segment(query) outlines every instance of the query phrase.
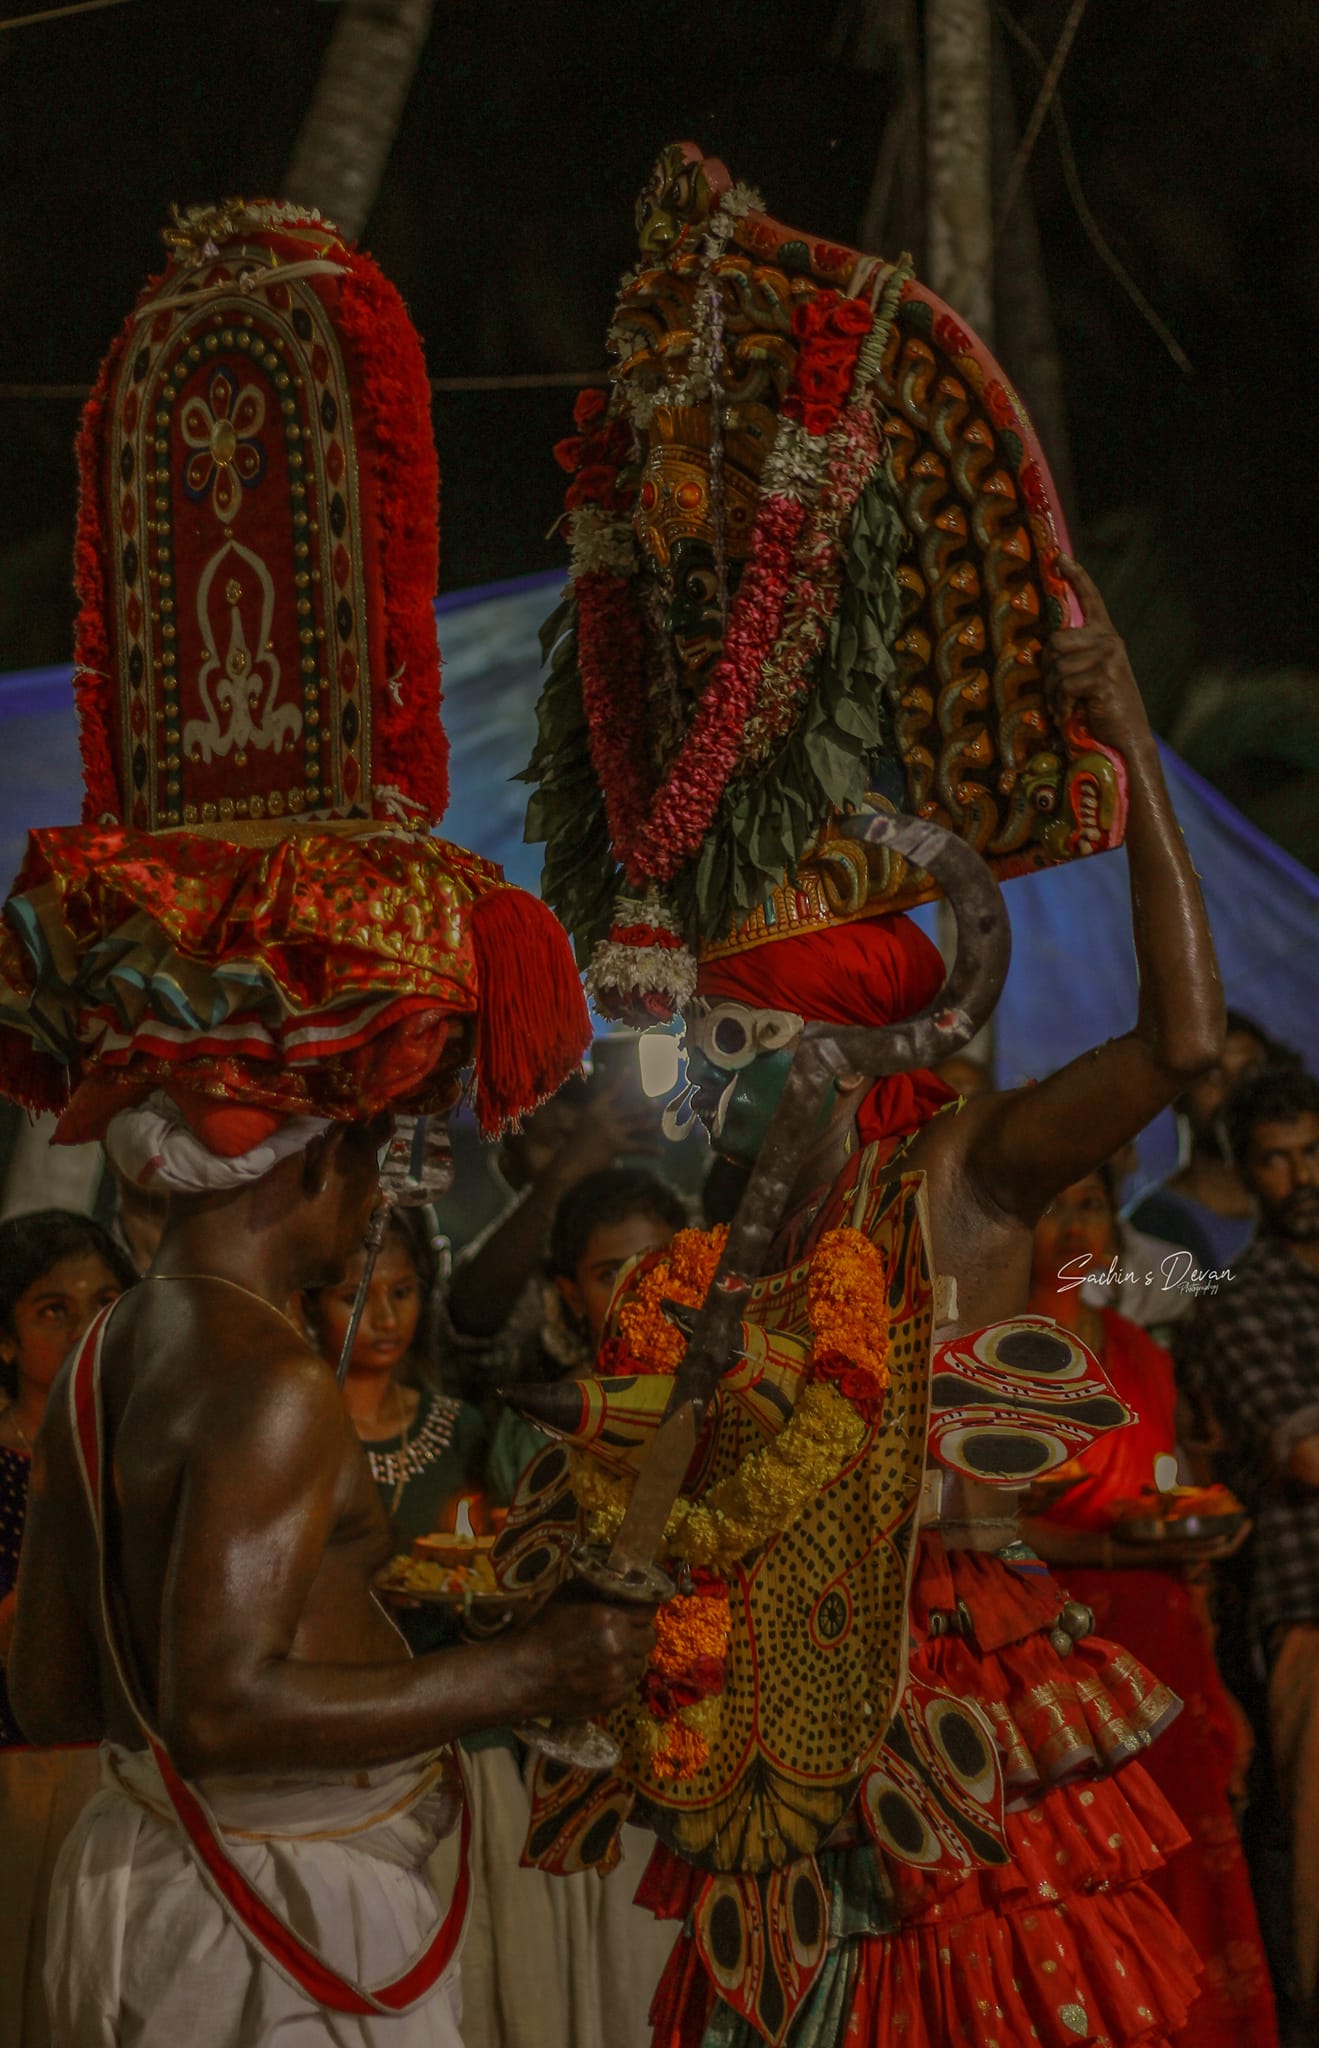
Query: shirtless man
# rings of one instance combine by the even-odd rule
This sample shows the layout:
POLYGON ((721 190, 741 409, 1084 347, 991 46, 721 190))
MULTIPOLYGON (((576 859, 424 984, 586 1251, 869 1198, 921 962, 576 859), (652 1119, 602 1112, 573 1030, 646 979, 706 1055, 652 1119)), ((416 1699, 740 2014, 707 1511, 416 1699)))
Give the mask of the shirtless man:
POLYGON ((398 294, 367 257, 295 202, 236 201, 173 211, 166 267, 136 299, 132 347, 115 342, 82 425, 78 642, 87 826, 34 831, 0 923, 0 1081, 29 1107, 59 1110, 59 1142, 104 1138, 113 1166, 137 1187, 170 1200, 166 1228, 144 1282, 93 1327, 56 1385, 36 1452, 11 1679, 15 1711, 35 1742, 103 1740, 103 1789, 66 1838, 54 1886, 45 1980, 60 2048, 324 2048, 452 2048, 468 1857, 443 1909, 424 1872, 441 1835, 472 1826, 451 1744, 465 1732, 617 1700, 642 1669, 651 1633, 644 1617, 564 1606, 498 1641, 413 1660, 371 1595, 391 1537, 334 1375, 285 1314, 297 1292, 334 1281, 366 1230, 390 1113, 451 1108, 465 1069, 488 1136, 513 1128, 579 1066, 591 1029, 569 943, 549 912, 480 857, 431 834, 448 801, 433 604, 438 558, 438 487, 425 356, 398 294))
MULTIPOLYGON (((229 1774, 315 1774, 322 1783, 433 1752, 469 1732, 542 1714, 595 1712, 621 1699, 641 1672, 653 1636, 644 1613, 592 1605, 557 1604, 517 1633, 413 1660, 371 1595, 372 1578, 389 1553, 390 1537, 366 1461, 331 1372, 283 1312, 296 1290, 332 1281, 364 1234, 374 1197, 384 1118, 369 1126, 335 1125, 262 1178, 232 1192, 174 1199, 161 1249, 146 1281, 124 1300, 106 1327, 102 1357, 103 1425, 115 1491, 109 1529, 112 1601, 146 1716, 182 1776, 203 1782, 218 1809, 229 1774)), ((145 1738, 110 1658, 97 1593, 97 1554, 70 1418, 66 1364, 37 1446, 10 1683, 18 1718, 35 1743, 109 1740, 129 1782, 145 1738)), ((226 1959, 173 2003, 189 1959, 175 1954, 175 1983, 161 1975, 163 1941, 179 1938, 168 1912, 155 1939, 147 1903, 129 1899, 141 1914, 124 1949, 121 2014, 153 2006, 149 2032, 106 2035, 116 2041, 185 2039, 170 2027, 205 2010, 210 2030, 189 2040, 264 2039, 263 2031, 229 2033, 218 2014, 249 2013, 255 1983, 284 1989, 235 1937, 220 1943, 223 1916, 212 1908, 211 1948, 226 1959)), ((49 1974, 58 2039, 101 2040, 80 2002, 80 1961, 96 1899, 57 1900, 49 1974)), ((443 2019, 379 2020, 382 2041, 454 2041, 446 2000, 443 2019)), ((374 2030, 305 2038, 377 2039, 374 2030)), ((316 1927, 317 1946, 333 1951, 334 1941, 316 1927)))

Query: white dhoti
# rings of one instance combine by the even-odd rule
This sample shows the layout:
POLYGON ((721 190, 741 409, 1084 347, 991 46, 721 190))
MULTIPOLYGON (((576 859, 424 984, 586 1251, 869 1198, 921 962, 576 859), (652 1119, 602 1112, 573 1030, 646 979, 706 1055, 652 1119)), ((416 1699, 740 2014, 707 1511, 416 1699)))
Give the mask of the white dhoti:
POLYGON ((591 1871, 551 1881, 571 2048, 650 2048, 649 2008, 660 1978, 674 1947, 678 1930, 672 1921, 660 1921, 632 1902, 654 1846, 654 1836, 639 1828, 626 1824, 621 1831, 622 1856, 618 1866, 603 1879, 591 1871))
MULTIPOLYGON (((631 1825, 622 1829, 622 1862, 603 1880, 594 1870, 563 1876, 518 1866, 532 1812, 528 1788, 511 1752, 489 1747, 464 1758, 472 1805, 472 1899, 469 1931, 463 1955, 463 2032, 467 2048, 650 2048, 649 2007, 678 1930, 632 1903, 655 1837, 631 1825)), ((453 1882, 453 1844, 444 1843, 431 1863, 431 1876, 441 1890, 453 1882)))
MULTIPOLYGON (((323 2048, 460 2048, 457 1964, 453 1961, 423 2002, 400 2014, 334 2012, 314 2002, 269 1961, 203 1880, 151 1755, 108 1746, 103 1752, 102 1785, 64 1843, 52 1889, 45 1974, 54 2048, 323 2048)), ((222 1830, 227 1851, 268 1905, 341 1976, 370 1987, 400 1977, 434 1932, 441 1909, 423 1868, 460 1813, 462 1790, 450 1757, 351 1773, 213 1779, 199 1785, 222 1830)))

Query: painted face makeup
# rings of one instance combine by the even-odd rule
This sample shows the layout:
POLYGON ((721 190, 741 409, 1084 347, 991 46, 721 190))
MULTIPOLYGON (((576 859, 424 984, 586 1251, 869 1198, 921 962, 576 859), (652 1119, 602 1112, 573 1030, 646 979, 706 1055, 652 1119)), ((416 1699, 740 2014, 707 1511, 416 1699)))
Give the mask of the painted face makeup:
POLYGON ((693 1115, 706 1126, 713 1148, 725 1157, 746 1165, 755 1160, 789 1074, 804 1020, 794 1012, 754 1009, 729 1000, 710 1004, 696 1000, 684 1012, 687 1084, 665 1111, 665 1128, 668 1135, 683 1135, 693 1115))

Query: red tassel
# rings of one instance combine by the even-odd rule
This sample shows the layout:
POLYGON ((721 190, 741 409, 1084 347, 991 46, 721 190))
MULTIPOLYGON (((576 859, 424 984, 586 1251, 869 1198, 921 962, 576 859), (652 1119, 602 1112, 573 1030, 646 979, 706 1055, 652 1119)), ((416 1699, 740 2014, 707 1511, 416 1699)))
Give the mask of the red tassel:
POLYGON ((448 802, 448 743, 440 721, 440 659, 433 606, 438 584, 440 478, 430 413, 431 395, 421 344, 398 292, 365 256, 354 251, 333 316, 356 362, 359 396, 356 420, 359 462, 373 465, 379 540, 378 572, 385 612, 386 673, 376 679, 372 697, 374 774, 377 785, 391 785, 420 806, 432 825, 441 819, 448 802), (390 677, 398 677, 398 702, 387 687, 390 677))
POLYGON ((591 1038, 590 1020, 567 935, 546 905, 525 891, 505 885, 475 900, 469 925, 477 967, 477 1112, 485 1135, 495 1136, 554 1092, 581 1061, 591 1038))

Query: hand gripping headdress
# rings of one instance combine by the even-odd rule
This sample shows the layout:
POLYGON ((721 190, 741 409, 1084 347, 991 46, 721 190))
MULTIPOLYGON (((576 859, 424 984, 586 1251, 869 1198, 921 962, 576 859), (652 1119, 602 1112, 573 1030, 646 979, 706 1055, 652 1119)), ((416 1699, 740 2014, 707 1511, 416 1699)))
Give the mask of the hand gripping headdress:
POLYGON ((566 602, 545 631, 552 665, 541 703, 527 836, 546 840, 544 892, 570 930, 598 1005, 642 1021, 680 1009, 704 964, 796 935, 899 911, 938 893, 930 878, 891 853, 868 853, 835 831, 840 815, 884 805, 935 821, 974 845, 1001 878, 1117 844, 1124 824, 1123 763, 1073 722, 1060 731, 1047 708, 1040 670, 1044 638, 1070 618, 1070 594, 1055 565, 1065 537, 1049 472, 1020 402, 984 345, 900 262, 893 265, 782 226, 718 162, 681 143, 664 152, 639 203, 640 266, 625 280, 611 327, 612 389, 582 394, 575 435, 556 451, 566 469, 572 579, 566 602))
POLYGON ((81 428, 76 683, 86 795, 81 827, 34 831, 0 931, 0 1088, 33 1108, 58 1111, 61 1140, 101 1136, 113 1116, 150 1098, 170 1122, 182 1117, 212 1155, 249 1154, 292 1118, 364 1119, 385 1108, 447 1108, 471 1065, 481 1123, 493 1132, 553 1090, 581 1056, 590 1031, 570 953, 552 915, 478 856, 429 835, 448 798, 433 601, 438 555, 438 478, 422 349, 397 293, 376 267, 315 214, 287 205, 233 203, 176 217, 166 271, 147 286, 103 365, 81 428))

